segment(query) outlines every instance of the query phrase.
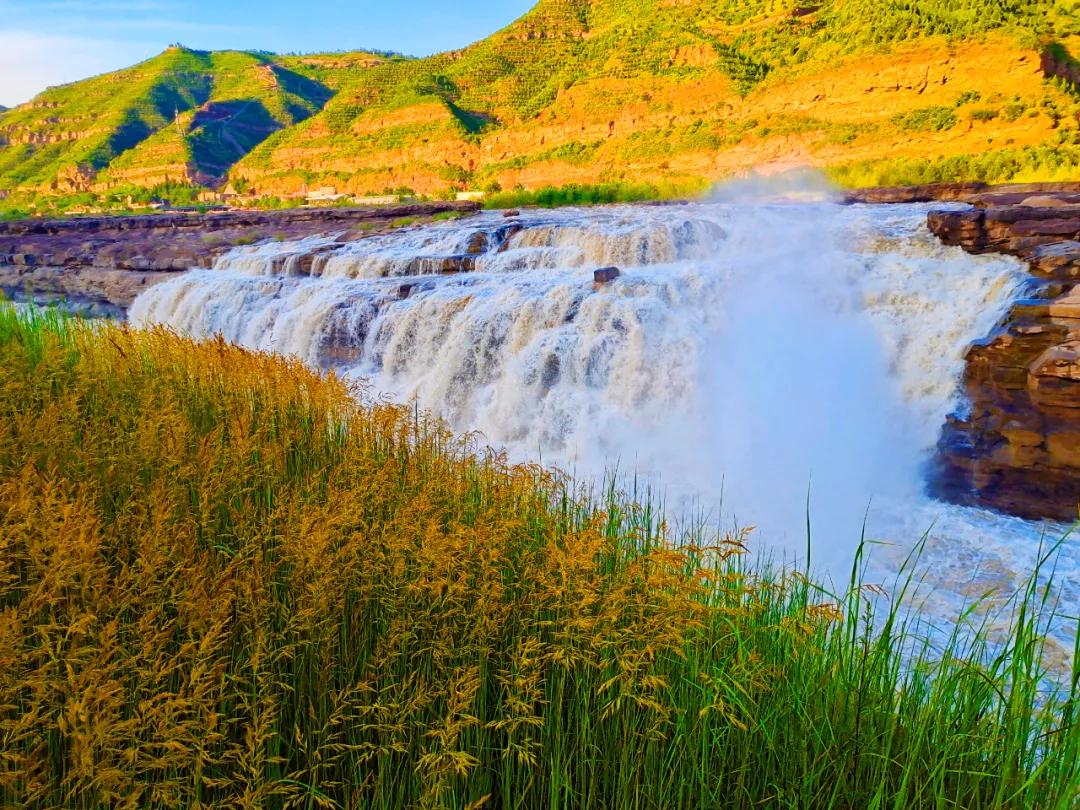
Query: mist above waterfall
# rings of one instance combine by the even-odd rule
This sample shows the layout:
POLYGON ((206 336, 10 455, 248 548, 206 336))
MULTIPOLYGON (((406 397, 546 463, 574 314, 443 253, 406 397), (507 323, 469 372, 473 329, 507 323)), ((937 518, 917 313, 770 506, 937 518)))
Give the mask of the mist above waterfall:
POLYGON ((816 565, 842 577, 872 503, 870 533, 890 540, 915 512, 935 520, 919 474, 948 412, 957 405, 964 348, 1001 317, 1023 276, 1017 263, 1002 257, 972 257, 938 244, 925 230, 925 207, 883 207, 756 201, 529 211, 510 219, 494 213, 336 244, 333 237, 236 249, 209 271, 194 271, 146 292, 131 309, 136 324, 163 323, 195 336, 219 335, 252 348, 281 352, 370 381, 377 392, 433 410, 460 431, 479 431, 487 442, 522 460, 539 458, 589 480, 616 466, 664 489, 671 509, 703 509, 722 525, 755 524, 757 546, 791 559, 804 553, 808 490, 816 565), (594 287, 592 270, 613 263, 624 271, 616 282, 594 287))
POLYGON ((700 436, 683 453, 709 453, 710 481, 722 474, 729 511, 788 552, 804 546, 807 516, 811 520, 817 563, 843 573, 859 538, 864 514, 873 499, 909 497, 918 492, 918 468, 922 457, 916 409, 904 407, 901 381, 894 374, 895 357, 865 307, 857 276, 867 270, 836 244, 839 237, 827 208, 767 211, 765 232, 775 237, 741 252, 739 275, 725 292, 727 319, 705 343, 700 436))

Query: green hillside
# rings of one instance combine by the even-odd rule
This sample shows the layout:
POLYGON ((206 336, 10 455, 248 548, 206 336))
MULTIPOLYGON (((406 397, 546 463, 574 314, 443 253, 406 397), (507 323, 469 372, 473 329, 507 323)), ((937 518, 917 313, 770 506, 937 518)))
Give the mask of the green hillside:
MULTIPOLYGON (((848 120, 831 120, 800 104, 795 113, 771 102, 787 88, 847 61, 858 71, 871 55, 922 47, 933 54, 949 54, 956 45, 986 42, 985 53, 1036 51, 1080 32, 1076 3, 946 0, 831 0, 812 7, 788 0, 684 0, 545 0, 516 23, 465 50, 414 61, 383 64, 361 74, 333 98, 321 114, 264 142, 237 166, 237 173, 266 191, 287 193, 310 183, 333 183, 357 191, 376 191, 381 183, 434 191, 440 183, 467 186, 556 183, 561 179, 704 181, 770 158, 768 146, 753 137, 815 140, 832 149, 817 162, 827 166, 862 157, 880 143, 880 153, 931 157, 934 138, 898 121, 928 107, 871 94, 857 101, 848 120), (734 166, 710 166, 705 158, 676 165, 682 155, 707 155, 750 144, 734 166), (915 143, 898 150, 888 137, 899 130, 915 143)), ((1076 103, 1034 75, 1007 97, 997 90, 997 73, 973 68, 960 91, 948 93, 948 107, 967 97, 1051 111, 1022 146, 1040 145, 1076 103)), ((974 140, 960 151, 977 154, 987 148, 974 140)))
POLYGON ((160 55, 131 68, 62 87, 50 88, 28 104, 5 113, 0 122, 0 187, 48 187, 71 191, 88 186, 102 170, 152 168, 168 161, 191 166, 191 173, 209 181, 222 177, 237 160, 273 132, 306 119, 322 108, 333 92, 320 83, 279 66, 266 55, 238 52, 208 53, 173 46, 160 55))
POLYGON ((676 188, 696 187, 754 167, 821 166, 848 183, 934 179, 1058 179, 1075 176, 1080 165, 1080 105, 1075 56, 1080 50, 1080 0, 671 0, 543 0, 520 20, 467 48, 422 59, 366 52, 288 56, 233 52, 207 53, 174 48, 134 68, 49 91, 0 117, 0 189, 31 194, 190 184, 217 188, 230 178, 239 188, 274 197, 296 195, 317 184, 355 193, 379 193, 392 188, 430 195, 470 188, 527 188, 575 183, 639 183, 676 188))
POLYGON ((1047 0, 1012 2, 1004 0, 835 0, 812 6, 791 0, 689 0, 681 3, 662 0, 542 0, 535 9, 504 30, 464 50, 415 61, 389 63, 366 73, 328 111, 338 124, 368 108, 405 105, 420 96, 438 96, 505 121, 532 118, 554 101, 560 89, 600 78, 662 77, 687 78, 706 69, 678 57, 679 51, 715 51, 716 58, 709 68, 727 75, 744 94, 777 71, 934 35, 962 39, 1001 29, 1024 35, 1060 36, 1072 24, 1080 32, 1080 24, 1067 13, 1069 4, 1047 0))

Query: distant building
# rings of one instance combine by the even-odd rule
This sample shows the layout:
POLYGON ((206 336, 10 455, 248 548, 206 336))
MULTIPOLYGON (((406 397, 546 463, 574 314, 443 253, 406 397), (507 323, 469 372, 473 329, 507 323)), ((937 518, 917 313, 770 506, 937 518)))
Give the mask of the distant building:
POLYGON ((359 205, 369 205, 373 206, 388 205, 394 205, 400 202, 398 195, 382 195, 380 196, 366 196, 353 198, 353 202, 359 205))
POLYGON ((459 201, 480 202, 484 200, 486 195, 484 191, 463 191, 456 194, 456 200, 459 201))
POLYGON ((309 203, 316 203, 335 202, 339 200, 347 198, 349 195, 337 192, 336 188, 328 186, 307 193, 306 198, 309 203))

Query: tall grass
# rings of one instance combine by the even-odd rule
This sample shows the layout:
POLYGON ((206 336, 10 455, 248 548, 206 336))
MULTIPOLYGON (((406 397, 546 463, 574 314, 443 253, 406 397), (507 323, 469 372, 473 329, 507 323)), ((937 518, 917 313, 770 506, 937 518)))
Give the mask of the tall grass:
POLYGON ((757 571, 740 560, 744 537, 675 536, 649 504, 635 504, 612 489, 596 500, 575 497, 559 474, 510 464, 411 409, 359 403, 341 381, 317 376, 295 362, 177 336, 0 312, 0 805, 27 807, 684 808, 1068 808, 1076 805, 1080 783, 1079 670, 1056 696, 1042 695, 1040 589, 1020 593, 1013 634, 993 648, 954 637, 944 650, 919 642, 898 608, 878 615, 858 582, 838 600, 798 576, 757 571))

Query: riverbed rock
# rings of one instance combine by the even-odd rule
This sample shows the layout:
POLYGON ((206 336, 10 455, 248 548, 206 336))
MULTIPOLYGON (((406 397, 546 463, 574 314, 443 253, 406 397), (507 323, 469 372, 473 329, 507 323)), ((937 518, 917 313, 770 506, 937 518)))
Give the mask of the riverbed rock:
POLYGON ((1043 208, 1055 208, 1063 210, 1068 210, 1080 208, 1080 194, 1037 194, 1023 199, 1019 204, 1024 207, 1043 208))
POLYGON ((70 298, 78 301, 103 303, 124 311, 141 292, 171 277, 172 273, 96 267, 39 267, 24 269, 0 264, 0 290, 7 298, 31 300, 35 299, 52 301, 70 298))
POLYGON ((1080 280, 1080 241, 1072 240, 1059 241, 1038 246, 1031 251, 1029 257, 1031 272, 1039 277, 1064 281, 1080 280))
POLYGON ((1019 205, 1030 199, 1035 207, 1041 206, 1040 198, 1051 199, 1049 205, 1058 206, 1080 203, 1080 182, 1020 183, 992 186, 979 182, 942 182, 921 185, 872 187, 847 191, 840 201, 847 204, 861 203, 876 204, 903 204, 937 202, 965 202, 982 207, 1019 205))
MULTIPOLYGON (((238 245, 299 239, 315 235, 338 236, 336 242, 322 250, 311 250, 290 268, 299 275, 310 275, 328 255, 346 243, 381 232, 402 218, 422 218, 449 211, 467 214, 478 209, 478 203, 442 202, 410 205, 319 209, 309 208, 274 211, 238 211, 207 213, 164 213, 156 215, 0 222, 0 288, 8 297, 54 299, 65 297, 125 310, 142 290, 187 270, 211 267, 217 257, 238 245)), ((459 273, 472 269, 473 257, 451 257, 445 263, 459 273)))
POLYGON ((471 256, 481 255, 487 251, 489 247, 489 238, 488 234, 482 231, 478 231, 472 235, 466 249, 466 253, 471 256))
POLYGON ((957 245, 972 253, 1002 252, 1025 259, 1033 276, 1041 280, 1034 297, 1017 301, 993 334, 973 345, 967 353, 964 379, 965 409, 949 418, 939 444, 931 490, 949 501, 989 508, 1030 519, 1076 520, 1080 503, 1080 206, 1074 204, 1075 192, 1045 192, 1003 205, 930 213, 928 226, 947 244, 957 245))
POLYGON ((1038 248, 1059 243, 1080 241, 1080 207, 1034 207, 1022 205, 1003 206, 952 211, 934 211, 928 217, 929 228, 946 244, 958 246, 974 254, 999 252, 1031 259, 1038 248))
POLYGON ((974 195, 987 191, 989 187, 986 183, 970 182, 940 183, 914 186, 873 187, 849 191, 841 198, 844 204, 904 204, 949 201, 965 201, 974 195))

